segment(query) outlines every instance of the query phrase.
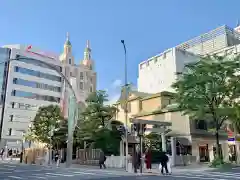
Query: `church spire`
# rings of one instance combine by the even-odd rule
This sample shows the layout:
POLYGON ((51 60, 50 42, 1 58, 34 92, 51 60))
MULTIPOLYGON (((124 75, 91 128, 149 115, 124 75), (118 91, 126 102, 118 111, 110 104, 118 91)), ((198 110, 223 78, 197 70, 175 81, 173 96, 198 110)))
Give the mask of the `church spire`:
POLYGON ((236 27, 240 26, 239 21, 239 19, 237 19, 236 27))
POLYGON ((90 42, 91 41, 87 40, 86 49, 85 47, 84 56, 84 60, 91 60, 91 53, 90 42))
POLYGON ((69 33, 67 31, 66 38, 65 45, 70 46, 71 46, 71 43, 69 37, 69 33))

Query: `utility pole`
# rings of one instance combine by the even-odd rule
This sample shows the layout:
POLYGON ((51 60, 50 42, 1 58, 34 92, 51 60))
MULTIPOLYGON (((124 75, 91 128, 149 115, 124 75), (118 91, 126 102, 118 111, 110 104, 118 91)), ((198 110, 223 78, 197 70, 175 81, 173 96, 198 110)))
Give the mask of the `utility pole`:
POLYGON ((125 150, 126 156, 126 160, 125 164, 126 162, 125 168, 126 166, 126 171, 128 171, 128 84, 127 80, 128 82, 127 71, 127 55, 126 48, 124 40, 121 40, 122 45, 123 43, 124 53, 124 78, 125 76, 124 85, 125 92, 124 97, 124 105, 125 121, 125 150))

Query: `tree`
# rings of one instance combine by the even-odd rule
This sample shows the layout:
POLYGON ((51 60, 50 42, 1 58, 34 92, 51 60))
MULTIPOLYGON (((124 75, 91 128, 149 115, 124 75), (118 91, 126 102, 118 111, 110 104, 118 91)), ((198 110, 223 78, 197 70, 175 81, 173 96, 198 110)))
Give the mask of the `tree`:
POLYGON ((177 81, 173 85, 177 93, 176 100, 179 105, 179 109, 183 111, 184 113, 189 115, 193 119, 203 119, 215 122, 214 123, 215 128, 216 144, 216 149, 218 157, 222 160, 219 141, 219 131, 223 123, 229 118, 233 103, 239 96, 240 89, 239 84, 240 79, 239 74, 240 67, 239 64, 239 57, 231 58, 225 57, 211 56, 213 57, 207 56, 194 63, 190 63, 185 66, 183 73, 177 74, 179 75, 177 81))
POLYGON ((91 93, 86 100, 87 105, 85 109, 81 114, 81 116, 78 122, 78 127, 80 127, 76 129, 75 138, 78 142, 85 141, 88 145, 92 145, 96 148, 101 148, 106 150, 107 151, 111 151, 107 149, 111 149, 112 147, 113 142, 118 142, 114 138, 118 136, 117 132, 108 129, 107 126, 112 118, 114 117, 117 110, 115 107, 109 105, 105 105, 105 102, 108 102, 107 97, 108 97, 105 91, 98 91, 91 93))
POLYGON ((43 143, 45 143, 49 144, 50 142, 51 135, 53 135, 53 143, 55 138, 56 141, 58 137, 55 135, 54 137, 54 133, 60 132, 58 131, 61 130, 61 125, 64 120, 64 119, 61 113, 59 106, 55 105, 50 105, 48 106, 44 106, 39 108, 37 113, 34 119, 33 124, 30 131, 32 135, 32 136, 36 137, 37 140, 43 143), (53 132, 53 134, 49 134, 52 132, 53 132))

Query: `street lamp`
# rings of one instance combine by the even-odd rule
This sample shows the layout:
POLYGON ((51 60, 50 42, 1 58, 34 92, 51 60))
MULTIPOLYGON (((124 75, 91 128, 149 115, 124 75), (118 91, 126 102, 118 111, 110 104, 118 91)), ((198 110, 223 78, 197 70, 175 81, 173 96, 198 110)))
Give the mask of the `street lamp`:
POLYGON ((128 126, 127 128, 128 124, 128 84, 127 79, 128 81, 127 72, 127 53, 125 44, 124 40, 121 40, 122 45, 123 43, 124 53, 124 78, 125 76, 124 87, 125 91, 124 98, 124 104, 123 104, 125 116, 125 144, 126 160, 125 164, 126 170, 127 172, 128 170, 128 126))
POLYGON ((24 145, 24 136, 25 132, 23 130, 22 134, 21 147, 20 159, 20 163, 24 162, 23 161, 23 157, 24 145))
MULTIPOLYGON (((72 162, 72 158, 73 142, 73 134, 75 123, 77 112, 77 97, 70 82, 69 81, 55 66, 43 61, 36 59, 33 59, 36 61, 37 61, 41 64, 45 65, 53 70, 55 70, 66 82, 71 91, 70 101, 70 105, 68 108, 71 113, 70 114, 68 118, 68 133, 67 150, 67 161, 66 165, 67 167, 71 166, 72 162)), ((16 61, 18 60, 25 59, 32 60, 33 58, 22 57, 18 57, 14 59, 9 59, 0 63, 1 64, 7 63, 16 60, 16 61)), ((0 125, 0 133, 1 131, 2 133, 2 128, 0 125)), ((1 133, 0 134, 0 140, 1 138, 1 133)))

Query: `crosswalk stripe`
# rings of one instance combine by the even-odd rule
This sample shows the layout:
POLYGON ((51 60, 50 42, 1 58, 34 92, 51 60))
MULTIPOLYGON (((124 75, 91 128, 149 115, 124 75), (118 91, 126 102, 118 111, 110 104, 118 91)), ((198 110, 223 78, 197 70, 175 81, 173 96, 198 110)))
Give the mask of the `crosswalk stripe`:
MULTIPOLYGON (((175 176, 169 175, 172 177, 176 177, 190 179, 199 179, 199 177, 190 176, 178 175, 173 175, 175 176)), ((201 179, 210 180, 228 180, 226 179, 222 179, 210 177, 201 177, 201 179)))

